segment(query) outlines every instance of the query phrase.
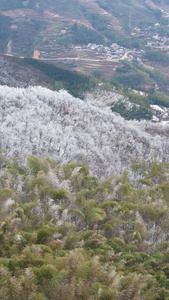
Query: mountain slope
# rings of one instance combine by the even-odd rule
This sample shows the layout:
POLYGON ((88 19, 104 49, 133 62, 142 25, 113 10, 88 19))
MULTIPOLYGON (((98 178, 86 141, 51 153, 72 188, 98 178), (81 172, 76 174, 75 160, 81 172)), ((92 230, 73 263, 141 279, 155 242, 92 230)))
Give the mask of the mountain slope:
MULTIPOLYGON (((19 55, 32 56, 35 50, 39 50, 43 58, 47 52, 48 57, 52 57, 52 53, 56 54, 71 49, 71 45, 82 44, 86 44, 92 42, 107 44, 131 37, 132 29, 137 26, 144 28, 159 21, 161 14, 159 9, 164 2, 158 1, 158 6, 156 1, 133 0, 127 1, 94 0, 90 1, 78 0, 67 1, 69 0, 56 1, 50 0, 46 1, 42 0, 36 1, 29 0, 25 1, 14 1, 1 1, 0 6, 0 23, 4 25, 1 26, 0 41, 0 51, 19 55), (7 46, 10 41, 10 47, 7 46)), ((165 10, 168 4, 165 0, 165 10)))
MULTIPOLYGON (((100 177, 105 177, 115 173, 119 174, 123 172, 124 168, 131 165, 131 159, 127 156, 130 155, 140 163, 144 159, 149 162, 153 159, 155 152, 158 159, 165 162, 169 157, 168 126, 157 125, 149 122, 126 121, 119 116, 114 114, 100 102, 83 101, 72 97, 65 91, 57 92, 53 92, 47 89, 39 87, 32 87, 25 89, 17 89, 6 87, 0 87, 0 117, 1 121, 0 134, 0 148, 6 150, 8 157, 16 156, 23 162, 25 157, 33 154, 43 156, 49 155, 59 161, 70 161, 75 158, 80 163, 83 159, 83 154, 90 163, 92 172, 100 177)), ((134 175, 135 180, 139 173, 134 175)))

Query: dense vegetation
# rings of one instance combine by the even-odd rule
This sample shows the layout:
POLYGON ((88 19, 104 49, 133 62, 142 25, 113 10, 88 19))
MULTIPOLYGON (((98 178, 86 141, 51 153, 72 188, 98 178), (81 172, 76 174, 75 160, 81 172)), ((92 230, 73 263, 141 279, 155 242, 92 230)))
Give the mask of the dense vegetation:
POLYGON ((69 12, 72 16, 77 13, 80 13, 82 8, 82 5, 79 4, 78 0, 71 0, 71 2, 68 0, 61 0, 63 1, 55 0, 56 1, 50 0, 42 0, 40 1, 30 0, 25 3, 25 1, 19 0, 12 0, 4 1, 6 0, 1 0, 0 7, 0 9, 9 9, 24 8, 26 7, 32 9, 42 9, 42 10, 52 5, 53 9, 57 11, 58 13, 58 9, 62 15, 64 12, 64 14, 69 12), (40 6, 36 5, 40 2, 40 6))
POLYGON ((103 36, 96 31, 94 31, 86 27, 82 26, 77 26, 77 24, 74 24, 71 29, 71 42, 74 44, 86 44, 90 43, 103 44, 104 42, 103 36))
POLYGON ((159 62, 161 64, 165 66, 168 66, 169 64, 169 55, 167 53, 160 51, 156 51, 150 50, 152 51, 147 51, 145 54, 145 58, 151 61, 159 62))
POLYGON ((128 105, 121 101, 120 101, 118 102, 117 102, 111 106, 111 110, 118 113, 123 117, 128 120, 140 120, 142 119, 151 120, 152 116, 152 113, 150 109, 148 109, 145 107, 144 106, 130 105, 130 107, 128 107, 128 105))
POLYGON ((150 106, 151 104, 155 105, 159 105, 163 107, 169 107, 169 96, 168 96, 161 92, 155 91, 150 92, 147 96, 142 96, 137 94, 131 90, 130 89, 126 91, 124 91, 124 95, 128 98, 131 103, 130 104, 126 102, 126 103, 123 101, 119 101, 115 103, 113 103, 111 107, 112 111, 119 113, 122 116, 127 120, 132 119, 140 120, 142 119, 151 120, 152 116, 152 112, 150 106))
POLYGON ((120 101, 112 104, 111 110, 121 114, 125 119, 139 119, 137 120, 146 119, 152 119, 152 112, 150 106, 151 104, 155 104, 160 105, 164 107, 169 107, 169 98, 167 88, 167 79, 165 75, 161 71, 157 70, 150 70, 146 68, 141 64, 124 62, 122 67, 117 68, 115 76, 105 83, 103 87, 111 90, 113 87, 120 92, 129 99, 130 102, 134 104, 129 107, 127 103, 120 101), (142 91, 146 92, 144 95, 140 95, 137 91, 142 91))
POLYGON ((28 159, 27 166, 20 167, 17 160, 9 161, 1 155, 0 166, 0 242, 0 299, 14 300, 33 299, 63 299, 67 300, 80 299, 87 300, 91 299, 112 300, 132 299, 149 300, 169 299, 169 258, 168 254, 169 244, 169 237, 168 233, 169 225, 169 185, 168 181, 169 167, 168 163, 157 163, 155 156, 149 167, 143 160, 140 165, 130 156, 132 171, 141 175, 140 189, 135 188, 129 181, 126 169, 121 177, 113 176, 100 184, 97 178, 89 175, 88 165, 85 159, 82 166, 73 161, 69 163, 59 164, 49 158, 42 160, 34 156, 28 159))
POLYGON ((43 20, 35 20, 27 19, 27 21, 23 20, 19 20, 17 24, 17 29, 16 29, 11 32, 10 33, 10 37, 12 41, 16 41, 15 42, 14 44, 13 42, 12 53, 20 56, 28 57, 32 57, 32 54, 34 50, 34 46, 36 42, 39 38, 39 35, 41 31, 44 27, 45 25, 45 21, 43 20))
POLYGON ((10 34, 10 30, 11 20, 10 18, 2 15, 0 15, 0 50, 1 48, 3 52, 4 51, 7 44, 7 42, 9 38, 10 34))
POLYGON ((32 59, 28 59, 24 58, 25 63, 29 64, 36 68, 49 77, 49 83, 50 83, 49 87, 54 90, 65 89, 71 94, 76 97, 82 97, 85 91, 87 91, 94 87, 95 83, 92 77, 88 77, 76 72, 70 70, 63 67, 59 67, 51 64, 32 59))
POLYGON ((149 100, 151 104, 155 104, 160 105, 165 107, 169 107, 169 96, 166 95, 160 92, 153 92, 155 93, 151 93, 149 96, 149 100))
POLYGON ((118 1, 101 0, 97 0, 100 6, 106 10, 110 11, 112 13, 113 11, 113 15, 119 19, 122 24, 124 29, 127 34, 129 34, 131 29, 129 24, 130 14, 132 17, 132 25, 136 26, 137 25, 142 25, 144 18, 144 27, 147 26, 147 21, 150 25, 154 21, 156 17, 154 14, 153 10, 148 10, 146 6, 145 5, 144 1, 129 0, 129 1, 118 1), (139 9, 139 13, 138 15, 138 11, 139 9))
MULTIPOLYGON (((146 91, 152 88, 153 89, 157 83, 161 91, 166 91, 167 79, 165 74, 159 70, 157 69, 151 70, 147 68, 145 68, 142 64, 134 63, 124 62, 122 67, 117 68, 116 73, 113 79, 120 83, 121 84, 125 87, 127 87, 140 90, 146 91)), ((169 57, 168 54, 167 57, 169 57)))
MULTIPOLYGON (((152 90, 145 96, 140 95, 135 93, 136 92, 129 89, 122 89, 124 95, 128 98, 130 102, 134 104, 130 107, 128 107, 125 103, 120 101, 121 102, 114 103, 112 106, 112 111, 114 111, 120 113, 124 118, 129 119, 139 119, 137 120, 144 119, 151 119, 152 115, 152 113, 150 107, 151 104, 156 105, 158 105, 169 108, 169 96, 161 92, 152 90)), ((116 87, 121 87, 118 82, 111 80, 112 84, 115 84, 116 87)))
POLYGON ((3 39, 4 39, 8 38, 9 32, 9 27, 11 24, 11 19, 8 17, 1 15, 0 16, 0 40, 3 39))

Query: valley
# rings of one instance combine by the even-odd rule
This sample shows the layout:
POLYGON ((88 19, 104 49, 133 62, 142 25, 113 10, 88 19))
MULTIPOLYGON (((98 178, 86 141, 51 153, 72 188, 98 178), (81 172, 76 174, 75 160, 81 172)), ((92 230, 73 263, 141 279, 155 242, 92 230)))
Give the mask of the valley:
POLYGON ((163 51, 167 52, 169 42, 168 33, 168 6, 163 0, 157 5, 155 1, 135 1, 134 5, 125 4, 120 1, 118 5, 112 2, 111 6, 108 1, 84 1, 82 0, 76 1, 76 9, 73 10, 75 3, 67 5, 67 1, 65 0, 65 10, 63 10, 63 5, 56 2, 54 6, 49 0, 49 5, 42 0, 33 2, 29 1, 21 2, 17 5, 13 5, 13 9, 8 9, 11 5, 5 5, 0 7, 0 14, 6 21, 8 29, 6 36, 6 45, 0 43, 0 51, 15 56, 31 57, 53 63, 58 62, 69 66, 85 74, 89 74, 99 70, 102 77, 110 79, 115 73, 117 68, 122 65, 124 60, 152 65, 150 61, 143 58, 144 51, 152 50, 163 51), (114 49, 110 49, 112 44, 118 45, 114 49), (138 8, 140 10, 139 17, 136 18, 138 8), (99 51, 99 47, 103 50, 99 51))

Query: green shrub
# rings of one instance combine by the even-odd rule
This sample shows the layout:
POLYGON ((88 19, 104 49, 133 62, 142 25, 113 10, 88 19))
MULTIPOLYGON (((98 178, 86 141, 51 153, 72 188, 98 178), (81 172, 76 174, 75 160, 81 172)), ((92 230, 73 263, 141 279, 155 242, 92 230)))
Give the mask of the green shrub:
POLYGON ((54 228, 47 225, 46 225, 42 227, 38 230, 37 235, 37 243, 40 244, 45 242, 49 236, 53 233, 55 229, 54 228))
POLYGON ((35 156, 31 156, 33 157, 28 157, 28 165, 31 170, 31 171, 33 175, 38 175, 36 174, 40 171, 44 171, 46 174, 48 170, 48 163, 46 161, 42 160, 35 156))
POLYGON ((45 265, 44 265, 38 268, 36 268, 36 272, 39 278, 40 281, 43 278, 47 279, 51 279, 54 278, 55 275, 57 275, 58 271, 53 265, 47 264, 45 265))
POLYGON ((12 190, 9 188, 4 188, 0 189, 0 201, 5 201, 6 200, 12 196, 12 190))
POLYGON ((69 198, 68 193, 65 189, 61 188, 59 189, 50 189, 50 197, 56 202, 63 199, 66 200, 70 199, 69 198))

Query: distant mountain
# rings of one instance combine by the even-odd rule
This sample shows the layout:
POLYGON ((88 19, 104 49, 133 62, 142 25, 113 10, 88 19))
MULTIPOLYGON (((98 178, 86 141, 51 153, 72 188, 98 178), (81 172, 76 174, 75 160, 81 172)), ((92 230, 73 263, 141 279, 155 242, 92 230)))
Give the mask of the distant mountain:
MULTIPOLYGON (((33 57, 32 56, 38 57, 40 52, 42 57, 50 58, 57 54, 70 49, 72 45, 85 44, 92 42, 105 44, 109 44, 115 41, 126 43, 131 37, 133 42, 132 29, 137 26, 144 28, 157 22, 161 19, 162 14, 161 9, 169 10, 169 2, 166 0, 162 1, 158 0, 129 0, 125 1, 105 0, 40 0, 15 0, 11 0, 7 1, 1 0, 0 5, 0 51, 10 54, 33 57)), ((166 18, 163 23, 167 22, 166 18)))
MULTIPOLYGON (((131 167, 132 159, 137 160, 140 166, 143 159, 150 163, 155 155, 159 161, 165 161, 169 160, 169 142, 168 137, 169 127, 145 121, 127 121, 118 115, 113 113, 100 101, 89 100, 83 101, 72 97, 66 91, 54 92, 42 87, 30 87, 26 89, 18 89, 0 86, 0 118, 1 122, 0 131, 0 149, 6 152, 8 157, 17 156, 23 163, 26 156, 35 155, 39 155, 44 157, 48 155, 61 162, 66 161, 68 162, 74 159, 81 163, 84 156, 90 164, 92 173, 101 177, 107 177, 113 174, 119 174, 123 172, 124 168, 131 167)), ((139 178, 139 169, 138 172, 129 174, 135 180, 139 178)))

